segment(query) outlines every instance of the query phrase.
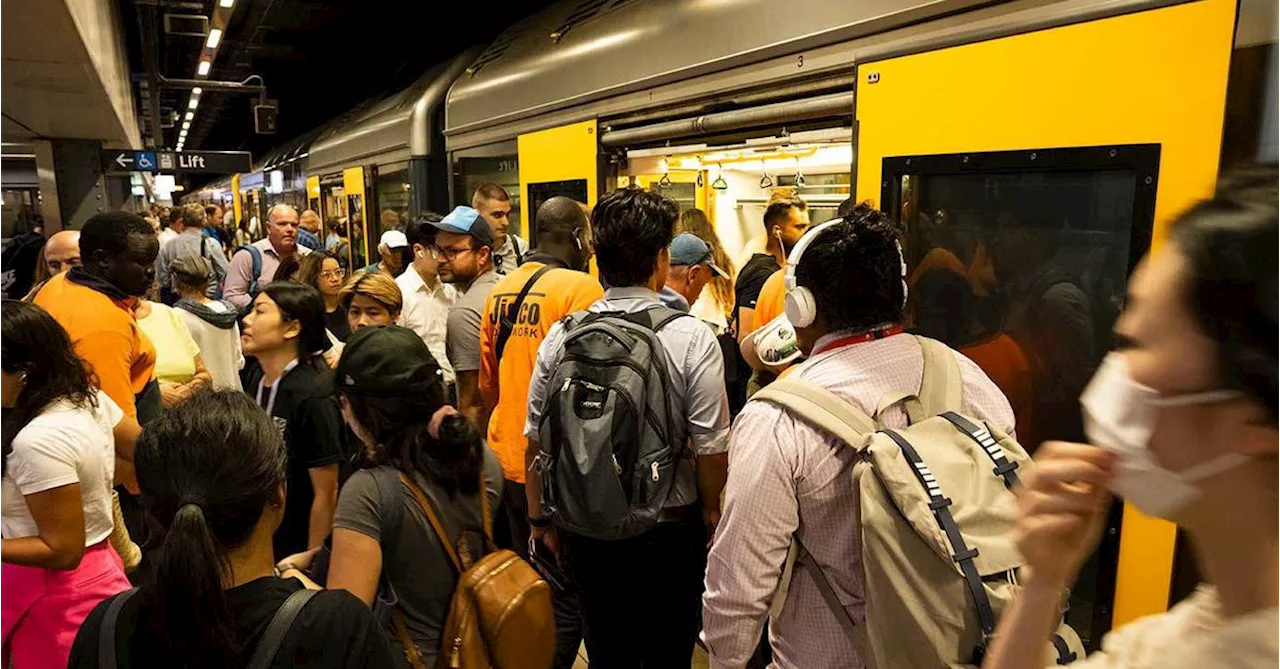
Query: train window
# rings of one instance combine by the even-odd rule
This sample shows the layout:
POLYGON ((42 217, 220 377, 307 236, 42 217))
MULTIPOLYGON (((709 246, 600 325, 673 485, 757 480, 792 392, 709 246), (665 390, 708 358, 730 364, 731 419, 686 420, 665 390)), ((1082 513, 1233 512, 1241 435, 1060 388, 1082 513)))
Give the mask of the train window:
MULTIPOLYGON (((533 183, 528 185, 527 200, 530 212, 536 212, 541 205, 553 197, 560 196, 565 196, 585 205, 588 201, 588 182, 584 179, 533 183)), ((531 242, 536 239, 537 231, 533 227, 534 223, 531 223, 529 233, 531 242)))
POLYGON ((496 183, 504 188, 510 196, 512 209, 509 215, 509 232, 527 237, 527 227, 523 223, 523 206, 520 184, 517 145, 515 140, 499 144, 453 153, 453 188, 452 197, 454 205, 470 205, 472 196, 478 186, 486 182, 496 183))
MULTIPOLYGON (((1118 146, 886 158, 883 165, 882 200, 885 210, 900 217, 905 226, 904 254, 908 265, 908 323, 914 332, 942 340, 977 362, 1006 394, 1015 413, 1017 437, 1030 452, 1046 439, 1084 440, 1078 397, 1111 343, 1111 329, 1122 305, 1128 273, 1148 248, 1153 224, 1159 145, 1118 146)), ((1119 531, 1115 531, 1086 566, 1071 598, 1069 621, 1092 648, 1109 626, 1119 531)), ((1112 515, 1114 529, 1118 530, 1118 507, 1112 515)))
POLYGON ((375 182, 379 212, 390 209, 396 211, 402 221, 407 221, 410 204, 410 188, 407 163, 378 168, 376 175, 375 182))

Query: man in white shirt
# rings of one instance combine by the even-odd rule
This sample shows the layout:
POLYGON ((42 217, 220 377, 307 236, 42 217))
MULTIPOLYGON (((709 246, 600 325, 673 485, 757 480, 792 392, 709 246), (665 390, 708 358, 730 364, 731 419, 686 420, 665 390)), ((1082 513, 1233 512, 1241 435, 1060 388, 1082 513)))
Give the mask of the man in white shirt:
POLYGON ((157 236, 161 249, 170 241, 177 238, 184 229, 181 207, 175 207, 169 213, 167 219, 162 218, 161 223, 162 229, 157 236))
POLYGON ((528 243, 516 234, 508 232, 512 208, 510 196, 502 186, 492 182, 485 182, 478 186, 472 197, 472 208, 478 211, 489 224, 494 236, 493 263, 495 271, 499 274, 507 274, 515 270, 523 260, 529 249, 528 243))
POLYGON ((428 214, 407 224, 405 232, 413 252, 413 263, 395 279, 402 293, 403 305, 400 318, 402 326, 412 330, 423 340, 443 372, 446 383, 452 391, 455 381, 455 373, 447 357, 446 341, 449 310, 457 298, 457 291, 455 287, 440 280, 438 274, 438 262, 430 250, 434 243, 436 229, 432 223, 441 220, 438 215, 428 214))

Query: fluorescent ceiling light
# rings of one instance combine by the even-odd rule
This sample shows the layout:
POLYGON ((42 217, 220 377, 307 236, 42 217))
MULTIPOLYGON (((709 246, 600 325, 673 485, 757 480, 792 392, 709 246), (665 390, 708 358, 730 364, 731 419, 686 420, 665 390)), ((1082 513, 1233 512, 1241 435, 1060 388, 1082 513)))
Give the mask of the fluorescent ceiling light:
POLYGON ((229 8, 233 6, 235 0, 220 0, 220 6, 224 8, 229 8))
POLYGON ((217 47, 220 42, 222 35, 222 30, 214 27, 208 34, 206 45, 207 47, 212 49, 217 47))
POLYGON ((182 125, 182 130, 184 131, 188 130, 191 124, 190 121, 184 121, 182 125))
POLYGON ((189 109, 193 110, 197 108, 199 101, 199 97, 193 96, 189 102, 189 109))
POLYGON ((207 60, 200 60, 197 71, 198 75, 204 76, 208 74, 210 70, 211 66, 211 62, 207 60))
POLYGON ((191 91, 191 92, 193 96, 198 96, 202 94, 202 88, 198 87, 194 87, 191 91))
POLYGON ((186 121, 190 121, 192 120, 194 116, 194 112, 190 111, 188 111, 184 117, 186 121))

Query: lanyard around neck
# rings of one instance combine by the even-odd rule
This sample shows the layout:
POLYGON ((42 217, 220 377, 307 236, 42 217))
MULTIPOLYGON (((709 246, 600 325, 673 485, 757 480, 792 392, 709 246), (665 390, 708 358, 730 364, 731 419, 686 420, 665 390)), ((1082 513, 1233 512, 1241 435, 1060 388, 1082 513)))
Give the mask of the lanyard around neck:
POLYGON ((882 328, 878 328, 860 333, 844 336, 827 343, 813 351, 810 358, 824 352, 857 344, 889 337, 903 332, 904 328, 899 325, 895 325, 882 328))
MULTIPOLYGON (((273 411, 279 389, 282 381, 292 369, 296 367, 299 361, 296 358, 285 366, 280 376, 271 387, 266 406, 264 408, 269 416, 274 416, 273 411)), ((263 406, 263 397, 265 385, 265 371, 264 376, 260 380, 257 391, 256 400, 259 406, 263 406)))

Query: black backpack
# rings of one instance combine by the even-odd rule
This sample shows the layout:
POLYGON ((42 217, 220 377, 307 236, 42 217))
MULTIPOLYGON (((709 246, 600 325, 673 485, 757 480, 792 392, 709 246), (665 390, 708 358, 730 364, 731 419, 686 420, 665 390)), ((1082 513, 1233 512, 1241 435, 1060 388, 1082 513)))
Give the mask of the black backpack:
POLYGON ((657 333, 673 320, 688 314, 656 305, 638 313, 605 312, 572 314, 563 322, 566 332, 562 358, 551 378, 539 431, 541 450, 536 465, 543 472, 542 505, 558 526, 576 534, 603 540, 614 540, 637 536, 655 526, 671 490, 675 472, 687 436, 683 426, 675 424, 679 409, 657 333))
MULTIPOLYGON (((300 612, 320 591, 302 589, 291 594, 275 613, 262 637, 256 647, 246 669, 269 669, 300 612)), ((98 643, 99 647, 98 660, 100 669, 116 669, 118 660, 116 638, 118 620, 122 607, 138 592, 138 588, 133 588, 115 596, 109 604, 99 631, 98 643)))

